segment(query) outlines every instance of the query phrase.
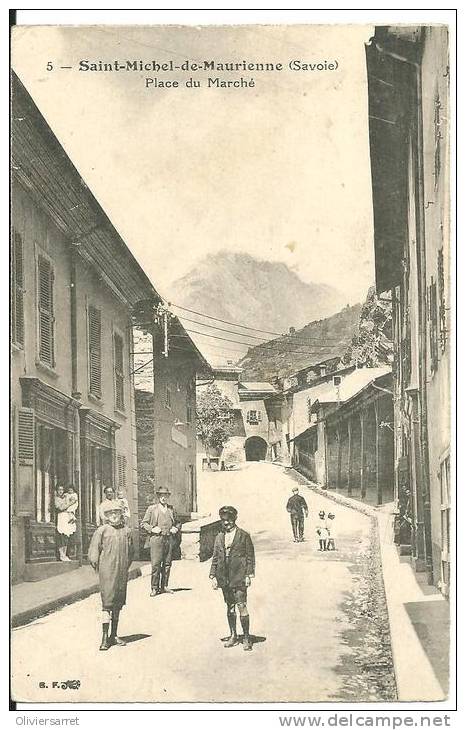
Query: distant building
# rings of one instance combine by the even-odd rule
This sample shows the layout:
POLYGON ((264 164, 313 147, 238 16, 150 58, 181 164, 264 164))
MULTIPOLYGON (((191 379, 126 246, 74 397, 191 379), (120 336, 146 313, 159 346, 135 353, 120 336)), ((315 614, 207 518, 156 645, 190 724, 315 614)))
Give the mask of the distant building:
POLYGON ((338 369, 341 361, 339 355, 316 363, 313 363, 293 373, 279 381, 282 386, 283 390, 289 391, 302 389, 332 373, 338 369))
POLYGON ((394 500, 393 470, 393 406, 391 390, 391 367, 378 368, 350 368, 334 373, 329 380, 294 394, 293 401, 294 432, 293 443, 293 462, 297 469, 319 485, 376 504, 394 500))
POLYGON ((374 215, 374 235, 377 291, 392 293, 395 344, 394 383, 395 482, 399 511, 396 523, 397 538, 401 551, 411 554, 415 570, 427 572, 428 579, 448 595, 450 579, 450 340, 449 157, 449 73, 448 28, 440 26, 379 26, 366 50, 369 93, 369 123, 374 215))
POLYGON ((241 377, 242 369, 235 366, 221 366, 213 369, 214 382, 221 392, 229 398, 233 405, 233 432, 221 452, 208 457, 203 451, 203 447, 199 443, 199 458, 202 469, 209 465, 218 468, 227 467, 232 464, 248 461, 271 461, 278 458, 281 446, 282 430, 278 421, 282 410, 272 401, 278 392, 273 385, 267 382, 251 381, 243 381, 241 377))

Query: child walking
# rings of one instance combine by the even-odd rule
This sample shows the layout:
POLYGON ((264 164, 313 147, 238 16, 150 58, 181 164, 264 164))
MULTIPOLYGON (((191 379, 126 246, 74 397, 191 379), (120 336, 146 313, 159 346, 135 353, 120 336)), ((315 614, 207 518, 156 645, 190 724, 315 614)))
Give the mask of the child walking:
POLYGON ((319 519, 317 523, 316 531, 318 535, 319 539, 319 551, 327 551, 327 541, 329 534, 326 518, 325 511, 321 510, 319 513, 319 519))
POLYGON ((335 515, 330 512, 327 514, 327 518, 326 525, 328 534, 327 539, 327 550, 335 551, 334 529, 334 525, 333 520, 335 519, 335 515))

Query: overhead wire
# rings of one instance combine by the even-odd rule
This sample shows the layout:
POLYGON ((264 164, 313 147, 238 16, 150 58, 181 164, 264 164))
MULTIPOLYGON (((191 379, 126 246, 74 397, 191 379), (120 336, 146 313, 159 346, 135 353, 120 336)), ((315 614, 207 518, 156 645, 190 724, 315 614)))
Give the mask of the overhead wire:
MULTIPOLYGON (((243 333, 209 324, 196 320, 190 319, 186 317, 180 316, 179 319, 208 328, 256 340, 260 340, 264 342, 269 342, 271 338, 263 337, 259 337, 255 335, 247 333, 243 333)), ((283 334, 276 337, 276 341, 279 341, 279 338, 285 338, 292 337, 294 343, 305 344, 303 345, 312 344, 315 342, 324 345, 335 343, 340 343, 341 341, 333 338, 311 337, 302 340, 292 335, 283 334)))
MULTIPOLYGON (((210 315, 178 305, 172 302, 168 304, 177 308, 205 318, 220 322, 224 324, 228 324, 236 327, 266 334, 274 335, 277 337, 284 337, 288 334, 281 332, 281 333, 270 331, 233 322, 210 315)), ((338 342, 337 338, 325 338, 329 342, 333 341, 338 342)), ((188 318, 180 315, 180 318, 193 322, 193 320, 188 320, 188 318)), ((321 338, 307 338, 310 339, 323 339, 321 338)), ((204 324, 201 322, 196 322, 199 324, 204 324)))
MULTIPOLYGON (((269 349, 278 349, 274 346, 275 342, 266 341, 266 342, 256 345, 253 343, 248 343, 235 340, 197 331, 186 328, 186 332, 208 337, 214 339, 251 347, 259 347, 269 349)), ((326 344, 320 344, 310 345, 310 347, 322 349, 333 349, 337 348, 339 349, 345 345, 341 341, 338 345, 326 344)), ((306 343, 296 343, 290 342, 287 346, 295 344, 298 347, 305 347, 306 343)), ((172 335, 170 336, 187 337, 184 335, 172 335)), ((276 341, 276 345, 283 344, 276 341)))

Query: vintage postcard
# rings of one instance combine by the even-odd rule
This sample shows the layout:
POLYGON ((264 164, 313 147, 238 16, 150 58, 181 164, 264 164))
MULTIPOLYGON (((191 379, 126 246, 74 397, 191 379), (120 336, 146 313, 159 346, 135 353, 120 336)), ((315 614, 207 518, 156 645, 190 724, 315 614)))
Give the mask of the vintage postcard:
POLYGON ((280 25, 14 26, 11 38, 11 645, 12 699, 19 703, 359 703, 438 702, 450 698, 450 594, 452 579, 450 428, 451 331, 450 256, 450 33, 449 26, 394 23, 390 25, 280 25))

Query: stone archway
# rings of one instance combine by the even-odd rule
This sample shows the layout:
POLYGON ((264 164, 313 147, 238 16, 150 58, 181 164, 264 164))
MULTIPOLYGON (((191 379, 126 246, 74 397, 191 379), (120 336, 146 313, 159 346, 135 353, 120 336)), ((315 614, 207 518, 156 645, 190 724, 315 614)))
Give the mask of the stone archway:
POLYGON ((253 436, 246 439, 244 447, 245 449, 246 461, 260 461, 265 460, 267 453, 267 442, 262 438, 257 436, 253 436))

